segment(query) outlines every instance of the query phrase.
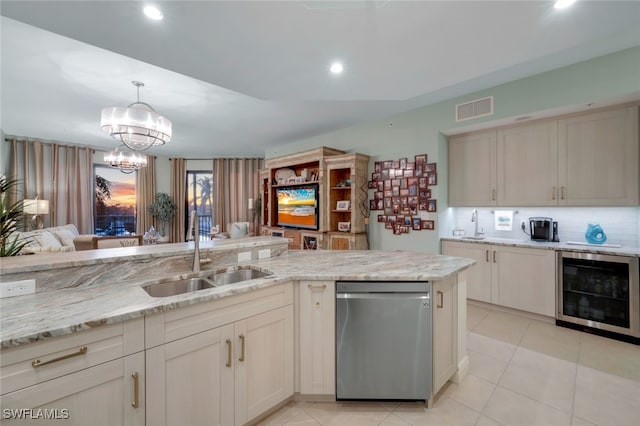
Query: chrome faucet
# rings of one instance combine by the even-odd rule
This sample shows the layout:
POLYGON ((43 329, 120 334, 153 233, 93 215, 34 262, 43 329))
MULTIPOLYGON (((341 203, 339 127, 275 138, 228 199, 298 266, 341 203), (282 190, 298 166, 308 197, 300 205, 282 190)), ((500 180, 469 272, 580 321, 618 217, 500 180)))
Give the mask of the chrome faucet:
POLYGON ((479 232, 478 229, 478 214, 477 209, 473 209, 472 212, 471 221, 475 224, 474 231, 474 237, 477 237, 483 235, 483 232, 479 232))
POLYGON ((193 210, 190 217, 190 223, 187 235, 187 241, 193 239, 194 243, 194 254, 193 259, 192 272, 200 272, 200 268, 199 235, 199 218, 197 212, 193 210))

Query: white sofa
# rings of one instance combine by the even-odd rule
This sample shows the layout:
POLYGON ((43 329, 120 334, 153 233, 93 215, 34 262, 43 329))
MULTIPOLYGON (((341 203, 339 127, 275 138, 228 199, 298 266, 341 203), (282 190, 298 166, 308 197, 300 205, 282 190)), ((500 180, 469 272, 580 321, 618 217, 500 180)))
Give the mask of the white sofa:
POLYGON ((19 241, 26 241, 28 245, 24 247, 21 252, 23 254, 45 252, 64 252, 75 251, 74 240, 80 236, 79 232, 74 224, 69 224, 65 225, 24 232, 16 232, 19 241))
POLYGON ((98 236, 94 234, 79 234, 77 227, 73 224, 65 225, 47 228, 26 232, 20 232, 16 233, 20 241, 27 241, 27 246, 22 249, 21 254, 49 252, 65 252, 87 250, 103 248, 115 248, 142 245, 142 236, 138 235, 118 236, 98 236))

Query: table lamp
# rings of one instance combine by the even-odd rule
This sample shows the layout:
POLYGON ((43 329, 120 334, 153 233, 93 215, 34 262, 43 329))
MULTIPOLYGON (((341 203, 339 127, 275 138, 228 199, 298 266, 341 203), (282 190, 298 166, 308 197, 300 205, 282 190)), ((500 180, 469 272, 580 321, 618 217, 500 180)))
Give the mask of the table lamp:
POLYGON ((49 214, 49 200, 41 200, 36 198, 34 199, 23 199, 23 212, 26 214, 33 215, 31 219, 30 224, 32 229, 42 229, 44 226, 44 220, 41 215, 49 214))

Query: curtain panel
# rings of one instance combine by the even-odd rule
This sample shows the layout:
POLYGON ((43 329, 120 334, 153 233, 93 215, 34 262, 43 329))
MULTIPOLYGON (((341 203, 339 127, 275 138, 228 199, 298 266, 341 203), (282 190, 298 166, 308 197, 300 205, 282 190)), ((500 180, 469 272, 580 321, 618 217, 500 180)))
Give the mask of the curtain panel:
POLYGON ((143 236, 148 229, 152 226, 158 230, 158 225, 156 219, 148 213, 148 209, 155 199, 156 189, 156 167, 155 156, 147 156, 147 166, 142 168, 137 171, 136 180, 136 198, 137 218, 136 233, 143 236))
POLYGON ((64 145, 38 141, 12 139, 11 144, 11 151, 10 175, 22 181, 22 192, 23 198, 37 198, 49 200, 50 210, 49 214, 44 216, 46 226, 56 226, 71 223, 75 224, 80 233, 92 233, 94 228, 92 203, 93 185, 87 183, 92 181, 92 164, 93 149, 85 147, 64 145), (44 167, 48 160, 50 167, 44 167))
POLYGON ((185 215, 186 197, 186 163, 185 159, 179 158, 171 158, 170 182, 170 196, 177 206, 175 218, 170 224, 169 237, 170 235, 170 242, 184 242, 186 235, 185 215))
POLYGON ((249 212, 248 198, 256 199, 260 196, 259 177, 258 171, 263 167, 264 159, 250 158, 214 158, 212 167, 214 186, 213 194, 214 198, 213 223, 220 225, 222 231, 228 231, 227 224, 235 222, 250 222, 253 231, 253 214, 249 212))

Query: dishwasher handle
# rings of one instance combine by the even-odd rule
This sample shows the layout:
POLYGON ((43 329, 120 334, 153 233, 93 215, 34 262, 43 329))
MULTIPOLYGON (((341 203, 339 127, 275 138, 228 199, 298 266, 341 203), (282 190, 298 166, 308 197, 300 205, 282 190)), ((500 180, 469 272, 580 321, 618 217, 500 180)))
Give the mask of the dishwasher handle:
POLYGON ((426 300, 430 300, 430 293, 388 293, 336 293, 336 299, 359 299, 374 300, 395 299, 399 299, 426 300))

